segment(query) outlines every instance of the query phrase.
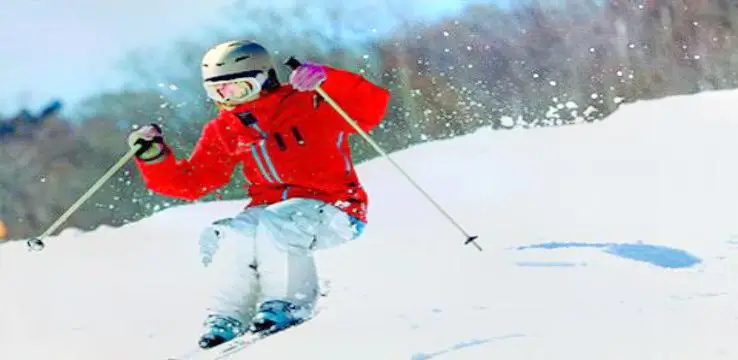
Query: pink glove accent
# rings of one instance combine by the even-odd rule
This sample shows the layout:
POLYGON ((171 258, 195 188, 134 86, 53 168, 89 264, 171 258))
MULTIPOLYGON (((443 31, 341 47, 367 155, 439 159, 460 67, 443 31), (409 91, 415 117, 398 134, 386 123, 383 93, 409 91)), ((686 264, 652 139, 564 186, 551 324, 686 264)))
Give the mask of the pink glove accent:
POLYGON ((289 83, 298 91, 313 91, 327 78, 327 74, 321 65, 313 63, 303 63, 289 75, 289 83))

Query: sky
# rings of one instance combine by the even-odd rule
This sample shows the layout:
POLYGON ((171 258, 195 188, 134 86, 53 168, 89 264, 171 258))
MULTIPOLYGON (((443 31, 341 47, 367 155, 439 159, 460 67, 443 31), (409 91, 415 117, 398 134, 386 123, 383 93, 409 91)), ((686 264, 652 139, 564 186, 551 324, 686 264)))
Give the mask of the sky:
POLYGON ((116 61, 130 50, 140 46, 153 45, 192 32, 217 19, 218 10, 231 0, 188 1, 188 5, 183 7, 183 1, 169 0, 131 0, 118 2, 85 0, 26 0, 22 1, 0 0, 0 59, 2 63, 0 74, 4 84, 0 88, 0 111, 10 111, 26 102, 31 106, 37 106, 53 98, 74 99, 103 87, 110 88, 122 82, 115 72, 116 61))
MULTIPOLYGON (((229 28, 222 15, 235 0, 131 0, 123 1, 63 0, 0 0, 0 80, 0 114, 14 114, 22 108, 30 108, 33 112, 54 99, 60 99, 67 104, 76 102, 91 94, 120 87, 126 80, 120 70, 120 61, 133 49, 169 44, 178 39, 191 38, 206 34, 211 28, 229 28)), ((406 0, 402 3, 416 17, 427 20, 458 11, 466 4, 483 0, 406 0)), ((270 3, 259 2, 258 6, 288 6, 291 0, 275 0, 270 3)), ((380 0, 355 0, 355 3, 375 4, 380 0)), ((311 2, 309 6, 320 6, 321 2, 311 2)))

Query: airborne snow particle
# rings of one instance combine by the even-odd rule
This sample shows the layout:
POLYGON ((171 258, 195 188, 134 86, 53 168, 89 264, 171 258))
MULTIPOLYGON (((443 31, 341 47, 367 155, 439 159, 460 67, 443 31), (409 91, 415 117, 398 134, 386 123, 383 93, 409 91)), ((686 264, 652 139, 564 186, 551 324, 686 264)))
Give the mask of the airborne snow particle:
POLYGON ((515 121, 512 117, 508 116, 502 116, 500 119, 500 124, 503 126, 508 127, 512 127, 515 125, 515 121))

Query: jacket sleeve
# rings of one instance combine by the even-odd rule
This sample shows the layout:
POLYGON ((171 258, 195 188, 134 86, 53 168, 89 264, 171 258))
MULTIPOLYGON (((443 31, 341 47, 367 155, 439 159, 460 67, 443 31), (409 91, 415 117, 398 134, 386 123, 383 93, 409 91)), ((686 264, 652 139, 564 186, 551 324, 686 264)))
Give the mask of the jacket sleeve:
MULTIPOLYGON (((390 94, 388 90, 374 84, 360 75, 343 70, 324 66, 328 77, 321 87, 365 132, 369 132, 379 124, 385 115, 390 99, 390 94)), ((335 118, 340 122, 339 126, 348 133, 356 133, 355 129, 339 115, 335 118)))
POLYGON ((195 200, 224 185, 229 181, 234 169, 236 162, 227 152, 221 143, 215 124, 211 123, 206 124, 200 137, 189 159, 185 160, 176 160, 174 155, 168 147, 166 151, 169 152, 162 161, 154 164, 147 164, 137 159, 136 164, 140 171, 145 185, 152 191, 166 196, 188 200, 195 200))

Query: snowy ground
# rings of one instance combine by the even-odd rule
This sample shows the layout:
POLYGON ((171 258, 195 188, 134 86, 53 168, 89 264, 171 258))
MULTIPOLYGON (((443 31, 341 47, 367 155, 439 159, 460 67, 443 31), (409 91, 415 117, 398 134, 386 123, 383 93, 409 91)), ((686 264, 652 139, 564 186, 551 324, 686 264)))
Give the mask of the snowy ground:
MULTIPOLYGON (((495 132, 485 129, 466 137, 428 144, 396 154, 396 158, 480 239, 484 253, 460 244, 465 240, 382 159, 362 165, 359 171, 372 195, 370 225, 362 240, 319 255, 321 275, 330 285, 330 293, 321 301, 321 313, 314 321, 258 344, 233 359, 375 359, 379 360, 536 359, 639 359, 738 359, 738 281, 738 119, 738 91, 709 93, 627 105, 602 124, 495 132)), ((198 231, 210 220, 237 212, 240 202, 180 206, 119 229, 104 228, 88 233, 69 232, 49 240, 45 252, 29 254, 22 243, 0 247, 0 359, 24 360, 73 359, 160 359, 192 349, 200 328, 202 295, 196 256, 198 231)))

